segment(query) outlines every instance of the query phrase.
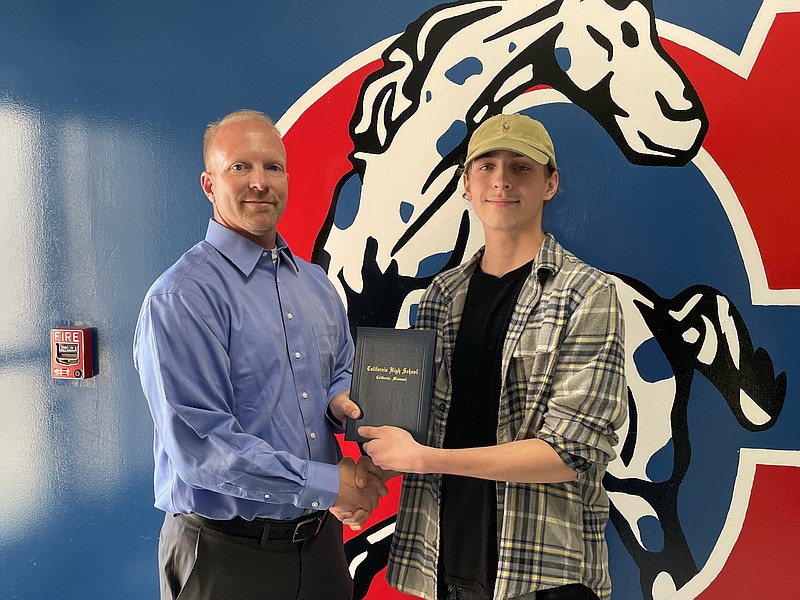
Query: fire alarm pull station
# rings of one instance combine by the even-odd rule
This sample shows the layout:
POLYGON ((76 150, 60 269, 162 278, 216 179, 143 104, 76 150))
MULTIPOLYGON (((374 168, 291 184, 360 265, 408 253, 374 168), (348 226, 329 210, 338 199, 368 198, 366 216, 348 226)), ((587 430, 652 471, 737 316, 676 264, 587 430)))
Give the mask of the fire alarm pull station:
POLYGON ((51 329, 51 373, 53 378, 72 379, 85 379, 93 376, 92 367, 92 341, 91 328, 65 327, 51 329))

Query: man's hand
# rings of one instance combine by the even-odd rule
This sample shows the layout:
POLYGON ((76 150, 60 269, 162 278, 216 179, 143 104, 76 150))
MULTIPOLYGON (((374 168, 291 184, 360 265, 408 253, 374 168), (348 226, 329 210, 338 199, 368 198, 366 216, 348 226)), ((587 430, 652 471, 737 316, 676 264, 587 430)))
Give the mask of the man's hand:
POLYGON ((370 474, 377 476, 381 481, 385 483, 390 479, 401 474, 395 471, 385 470, 375 465, 370 456, 366 455, 360 456, 356 466, 356 485, 361 488, 366 486, 370 474))
POLYGON ((388 493, 388 489, 380 478, 363 467, 358 474, 356 464, 352 458, 346 457, 338 464, 340 472, 340 482, 339 493, 334 504, 330 509, 331 513, 341 521, 355 530, 359 530, 372 512, 377 507, 379 499, 388 493))
POLYGON ((373 463, 383 470, 405 473, 427 473, 425 457, 431 449, 416 442, 408 431, 392 426, 384 426, 378 427, 362 426, 357 429, 360 436, 371 439, 363 444, 364 451, 371 457, 373 463))
POLYGON ((329 406, 331 413, 334 417, 340 423, 344 425, 347 418, 356 419, 361 416, 361 411, 357 404, 349 398, 349 391, 337 394, 330 402, 329 406))

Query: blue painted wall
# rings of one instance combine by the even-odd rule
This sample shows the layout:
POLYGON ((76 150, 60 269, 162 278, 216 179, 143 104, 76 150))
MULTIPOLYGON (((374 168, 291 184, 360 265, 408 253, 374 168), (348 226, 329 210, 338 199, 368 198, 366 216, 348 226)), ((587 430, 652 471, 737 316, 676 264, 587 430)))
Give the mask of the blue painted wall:
POLYGON ((131 360, 132 333, 142 297, 155 277, 203 235, 212 208, 199 189, 202 133, 205 123, 240 107, 256 107, 278 117, 311 85, 346 59, 394 32, 417 14, 419 6, 352 1, 345 12, 338 3, 312 2, 299 11, 296 4, 246 0, 236 4, 211 2, 61 2, 54 0, 11 1, 4 3, 0 20, 0 344, 0 598, 137 599, 157 597, 156 551, 161 515, 152 505, 152 425, 131 360), (50 379, 49 329, 66 324, 95 327, 98 340, 98 376, 80 383, 50 379), (354 15, 366 25, 339 35, 354 15))
MULTIPOLYGON (((203 235, 212 209, 199 188, 202 131, 205 123, 238 108, 253 106, 279 118, 314 84, 353 55, 402 30, 435 2, 272 2, 267 0, 119 3, 94 1, 8 0, 0 13, 0 353, 0 599, 140 599, 157 597, 156 546, 162 514, 152 507, 152 424, 130 359, 133 330, 141 299, 152 281, 203 235), (50 379, 49 329, 65 325, 93 327, 98 338, 97 377, 79 382, 50 379)), ((655 0, 657 16, 697 32, 739 52, 761 2, 737 0, 735 9, 720 14, 719 3, 655 0)), ((792 367, 798 323, 796 307, 748 307, 739 258, 730 253, 734 273, 697 270, 695 280, 725 288, 728 277, 737 279, 737 305, 753 319, 764 313, 764 333, 756 333, 756 346, 777 338, 771 348, 780 371, 792 367)), ((797 448, 797 384, 790 378, 791 420, 769 435, 766 446, 797 448)), ((587 218, 566 204, 549 216, 554 229, 569 239, 575 223, 587 218)), ((699 245, 698 254, 712 253, 719 238, 736 252, 729 228, 710 235, 681 230, 699 245)), ((592 222, 595 228, 631 227, 648 239, 639 222, 620 225, 620 215, 605 213, 592 222)), ((611 157, 606 174, 632 166, 618 163, 614 148, 602 140, 596 148, 611 157)), ((619 589, 618 598, 640 598, 633 574, 619 589)), ((567 118, 577 133, 595 126, 573 111, 567 118)), ((586 148, 579 133, 563 140, 569 154, 586 148)), ((687 276, 678 270, 665 270, 681 280, 661 282, 673 294, 687 276)), ((694 224, 725 221, 713 200, 704 208, 716 214, 694 224)), ((575 235, 571 248, 580 255, 592 254, 580 246, 584 238, 575 235)), ((693 207, 688 205, 665 209, 664 220, 693 207)), ((653 261, 668 260, 661 247, 651 247, 653 261)), ((706 557, 714 540, 697 541, 706 557)), ((573 188, 594 183, 573 175, 573 188)), ((620 249, 620 262, 639 260, 620 249)), ((623 556, 619 570, 632 573, 623 556)), ((680 177, 697 178, 689 168, 680 177)), ((716 418, 704 412, 697 419, 716 418)), ((659 214, 649 222, 657 228, 659 214)))

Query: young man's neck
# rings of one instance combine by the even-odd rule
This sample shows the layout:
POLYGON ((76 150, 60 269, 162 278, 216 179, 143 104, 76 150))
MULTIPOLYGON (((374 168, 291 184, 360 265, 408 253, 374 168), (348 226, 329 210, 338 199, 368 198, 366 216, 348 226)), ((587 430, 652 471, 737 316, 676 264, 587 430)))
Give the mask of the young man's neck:
POLYGON ((534 234, 520 235, 494 235, 486 239, 484 254, 481 261, 481 268, 483 272, 494 276, 500 277, 520 267, 534 259, 545 237, 544 232, 540 231, 534 234))

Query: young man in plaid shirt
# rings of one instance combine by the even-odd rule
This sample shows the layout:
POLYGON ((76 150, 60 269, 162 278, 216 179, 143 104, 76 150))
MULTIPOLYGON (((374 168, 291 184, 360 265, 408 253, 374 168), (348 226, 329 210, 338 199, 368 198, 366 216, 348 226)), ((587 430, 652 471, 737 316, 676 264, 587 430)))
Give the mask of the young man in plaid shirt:
POLYGON ((464 174, 465 195, 483 226, 486 245, 468 263, 437 276, 420 301, 415 328, 437 330, 436 376, 427 447, 416 443, 406 431, 392 427, 360 427, 360 434, 372 439, 363 446, 379 468, 405 474, 387 576, 389 583, 406 593, 432 600, 571 599, 609 599, 611 588, 604 532, 610 504, 601 483, 626 415, 622 314, 611 278, 570 254, 542 229, 543 205, 555 196, 559 181, 552 141, 541 123, 521 115, 499 115, 486 120, 470 138, 464 174))

